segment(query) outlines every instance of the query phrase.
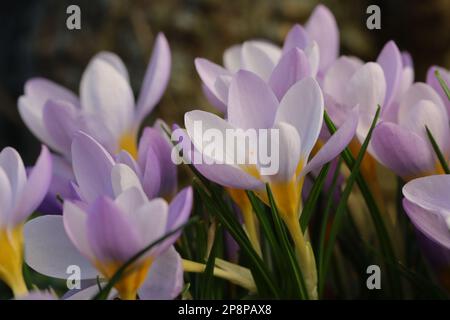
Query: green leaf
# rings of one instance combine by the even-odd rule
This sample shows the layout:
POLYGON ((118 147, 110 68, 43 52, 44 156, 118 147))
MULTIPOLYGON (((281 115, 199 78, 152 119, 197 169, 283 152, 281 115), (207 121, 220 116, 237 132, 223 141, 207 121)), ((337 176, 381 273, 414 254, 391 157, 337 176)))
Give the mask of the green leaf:
POLYGON ((319 289, 319 296, 322 295, 325 282, 325 278, 327 274, 335 243, 346 208, 347 201, 357 177, 359 174, 359 169, 369 143, 380 112, 380 107, 378 107, 370 128, 368 133, 362 145, 355 162, 352 167, 350 176, 347 181, 347 183, 337 207, 332 226, 331 227, 327 244, 322 261, 320 261, 319 272, 319 279, 321 279, 319 289))
POLYGON ((326 163, 322 168, 312 187, 307 199, 306 199, 300 218, 300 222, 303 232, 305 232, 311 218, 313 211, 316 206, 319 196, 323 188, 324 183, 326 178, 329 171, 330 163, 326 163))
POLYGON ((446 174, 450 174, 450 170, 448 166, 447 162, 443 154, 438 145, 431 132, 427 126, 425 126, 426 131, 429 139, 436 154, 443 169, 446 174))
MULTIPOLYGON (((367 206, 379 240, 381 249, 383 255, 383 259, 391 265, 396 262, 396 258, 394 252, 389 236, 379 209, 373 196, 365 180, 361 174, 356 175, 356 182, 361 192, 367 206)), ((389 268, 388 273, 389 282, 397 294, 401 287, 401 283, 397 273, 393 268, 389 268)), ((352 155, 350 150, 347 147, 341 154, 341 155, 350 171, 356 162, 352 155)), ((325 113, 325 122, 331 134, 332 134, 336 131, 336 127, 326 112, 325 113)))
POLYGON ((294 287, 298 290, 298 294, 301 299, 308 299, 308 295, 302 272, 299 266, 297 258, 293 247, 291 243, 289 243, 287 230, 279 214, 270 186, 266 183, 266 190, 271 208, 272 216, 275 225, 275 229, 278 237, 281 241, 282 245, 283 253, 287 256, 289 264, 293 273, 294 279, 296 286, 294 287))
POLYGON ((450 99, 450 91, 447 85, 441 76, 438 70, 435 70, 435 75, 437 78, 448 99, 449 101, 450 99))

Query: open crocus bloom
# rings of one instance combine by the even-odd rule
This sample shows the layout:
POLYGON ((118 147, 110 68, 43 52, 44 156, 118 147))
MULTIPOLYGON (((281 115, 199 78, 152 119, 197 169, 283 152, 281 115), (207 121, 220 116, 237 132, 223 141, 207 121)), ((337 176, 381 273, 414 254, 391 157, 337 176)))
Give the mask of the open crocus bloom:
POLYGON ((199 110, 188 112, 185 116, 185 126, 189 138, 198 152, 208 159, 208 164, 193 164, 208 179, 232 189, 231 196, 240 204, 239 199, 244 201, 245 197, 244 189, 256 190, 262 200, 267 201, 267 196, 264 190, 264 184, 269 183, 273 191, 276 203, 282 217, 290 229, 302 257, 300 262, 309 273, 305 274, 312 298, 315 294, 314 256, 303 238, 303 234, 299 228, 298 218, 303 177, 310 171, 320 167, 334 158, 340 153, 354 136, 357 123, 357 111, 353 112, 349 118, 316 154, 313 158, 309 159, 310 154, 318 138, 322 126, 324 109, 322 93, 318 84, 313 78, 308 77, 294 84, 279 102, 269 85, 262 79, 252 72, 242 70, 237 72, 231 81, 228 99, 228 118, 225 120, 213 114, 199 110), (264 174, 261 163, 234 163, 224 160, 221 156, 228 153, 228 140, 224 143, 216 139, 206 145, 202 132, 197 130, 199 124, 206 130, 211 129, 218 130, 227 140, 227 132, 244 132, 250 130, 268 129, 278 133, 278 139, 269 141, 268 136, 258 136, 258 147, 247 143, 246 136, 237 134, 237 147, 242 149, 248 159, 264 144, 271 150, 272 155, 279 155, 275 159, 277 171, 269 174, 264 174))
POLYGON ((24 122, 37 138, 62 156, 53 156, 55 164, 52 183, 48 197, 45 202, 45 212, 57 212, 61 210, 59 203, 55 200, 57 195, 66 198, 73 198, 73 191, 70 185, 73 175, 71 168, 71 143, 76 132, 80 130, 86 132, 102 144, 111 154, 115 154, 122 150, 127 150, 133 157, 137 158, 138 149, 136 135, 143 120, 152 110, 160 99, 167 85, 170 74, 171 58, 169 46, 164 35, 158 34, 152 54, 143 82, 139 96, 136 103, 132 92, 126 67, 119 57, 110 52, 102 52, 93 57, 83 74, 80 85, 80 96, 78 97, 71 91, 47 79, 35 78, 28 81, 25 86, 25 94, 18 99, 19 112, 24 122))
MULTIPOLYGON (((73 167, 76 180, 75 188, 81 201, 64 201, 63 216, 43 216, 30 221, 26 226, 26 262, 35 270, 46 275, 59 278, 67 278, 66 269, 71 265, 78 265, 81 269, 82 280, 95 279, 98 274, 109 279, 128 259, 154 241, 185 223, 189 216, 192 205, 192 188, 183 189, 169 204, 159 197, 150 201, 136 172, 129 166, 123 163, 116 162, 104 148, 90 136, 80 132, 75 137, 72 146, 73 167)), ((130 268, 128 275, 122 278, 116 286, 119 295, 124 299, 135 298, 137 290, 141 298, 171 299, 180 293, 182 281, 181 258, 171 246, 180 234, 175 234, 151 250, 130 268)), ((152 191, 155 186, 148 186, 152 191)))
POLYGON ((48 189, 51 180, 52 164, 50 155, 46 147, 43 148, 34 168, 27 177, 24 165, 17 151, 12 148, 8 147, 0 151, 0 279, 4 281, 13 291, 15 296, 19 296, 27 293, 27 288, 24 282, 22 273, 23 257, 23 225, 27 219, 39 205, 43 199, 48 189))
POLYGON ((339 34, 336 22, 331 12, 324 5, 318 5, 315 9, 305 27, 296 24, 289 32, 282 48, 269 42, 258 40, 247 41, 242 44, 232 46, 224 52, 223 58, 224 68, 203 58, 197 58, 195 62, 196 68, 203 83, 203 88, 208 99, 219 111, 226 112, 229 86, 232 75, 241 70, 251 71, 270 84, 278 98, 282 97, 289 87, 299 80, 307 76, 315 77, 319 72, 319 78, 337 57, 339 49, 339 34))
POLYGON ((448 272, 450 264, 450 204, 448 191, 450 187, 450 175, 436 175, 416 179, 409 182, 403 188, 403 196, 404 194, 403 207, 414 225, 421 235, 425 237, 426 241, 422 241, 423 248, 425 253, 432 263, 435 268, 439 272, 448 272))

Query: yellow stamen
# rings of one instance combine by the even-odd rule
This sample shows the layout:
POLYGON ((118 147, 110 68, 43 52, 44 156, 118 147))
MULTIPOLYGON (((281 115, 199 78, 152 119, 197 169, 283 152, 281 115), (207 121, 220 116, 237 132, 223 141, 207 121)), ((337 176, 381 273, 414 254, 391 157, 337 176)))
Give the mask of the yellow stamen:
POLYGON ((28 292, 23 276, 22 270, 23 262, 23 245, 24 241, 23 230, 23 224, 17 226, 12 229, 4 229, 0 230, 0 277, 12 290, 15 297, 26 295, 28 292))
POLYGON ((233 201, 237 204, 241 211, 244 221, 245 228, 248 234, 250 240, 254 248, 259 255, 262 256, 258 232, 257 220, 255 219, 255 215, 251 204, 249 200, 245 191, 241 189, 227 188, 229 194, 233 201))
POLYGON ((133 131, 123 134, 119 141, 119 150, 117 151, 125 150, 130 153, 131 156, 135 159, 137 159, 138 154, 138 150, 136 134, 133 131))
MULTIPOLYGON (((153 262, 153 258, 148 258, 136 265, 131 266, 128 270, 126 270, 120 280, 116 283, 114 287, 119 292, 119 297, 123 300, 135 300, 137 295, 138 290, 145 280, 147 276, 149 270, 153 262)), ((94 263, 94 264, 98 270, 102 273, 105 278, 110 279, 118 270, 123 264, 122 262, 112 262, 107 264, 99 262, 94 263)))

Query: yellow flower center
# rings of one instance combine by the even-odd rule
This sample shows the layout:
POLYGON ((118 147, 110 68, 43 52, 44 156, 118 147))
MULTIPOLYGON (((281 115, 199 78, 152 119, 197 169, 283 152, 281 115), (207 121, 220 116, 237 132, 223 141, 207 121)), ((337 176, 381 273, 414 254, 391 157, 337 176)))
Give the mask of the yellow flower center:
POLYGON ((129 152, 131 156, 135 159, 137 159, 138 154, 138 150, 136 134, 135 135, 134 131, 130 131, 122 135, 122 136, 119 141, 119 148, 118 153, 122 150, 129 152))
MULTIPOLYGON (((126 300, 135 300, 137 295, 138 290, 145 280, 147 276, 149 270, 153 262, 153 258, 149 257, 142 261, 137 264, 130 266, 122 275, 120 279, 114 286, 118 292, 121 299, 126 300)), ((94 264, 98 270, 102 273, 104 277, 110 280, 123 264, 123 262, 111 262, 106 264, 98 261, 94 263, 94 264)))
POLYGON ((23 261, 23 245, 24 241, 23 230, 23 225, 21 224, 11 229, 0 229, 0 277, 12 290, 15 297, 27 294, 28 291, 24 280, 22 271, 23 261))

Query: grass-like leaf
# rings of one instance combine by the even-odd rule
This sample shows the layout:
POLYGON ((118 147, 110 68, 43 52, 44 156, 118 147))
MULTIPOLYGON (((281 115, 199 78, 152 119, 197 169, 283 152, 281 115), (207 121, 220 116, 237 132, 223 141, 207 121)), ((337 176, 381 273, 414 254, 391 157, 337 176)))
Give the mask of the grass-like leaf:
POLYGON ((447 161, 444 156, 437 143, 432 134, 430 130, 427 126, 425 126, 426 132, 435 153, 443 169, 446 174, 450 174, 450 169, 449 169, 447 161))
POLYGON ((354 184, 359 173, 359 169, 367 148, 380 113, 380 108, 378 107, 370 128, 353 165, 345 188, 342 194, 341 199, 339 202, 330 231, 326 248, 325 247, 323 258, 319 265, 319 296, 322 294, 330 262, 334 248, 334 246, 346 208, 348 198, 352 190, 354 184))
POLYGON ((435 76, 437 77, 438 81, 446 95, 449 100, 450 100, 450 91, 447 84, 446 83, 441 76, 438 70, 435 70, 435 76))

